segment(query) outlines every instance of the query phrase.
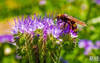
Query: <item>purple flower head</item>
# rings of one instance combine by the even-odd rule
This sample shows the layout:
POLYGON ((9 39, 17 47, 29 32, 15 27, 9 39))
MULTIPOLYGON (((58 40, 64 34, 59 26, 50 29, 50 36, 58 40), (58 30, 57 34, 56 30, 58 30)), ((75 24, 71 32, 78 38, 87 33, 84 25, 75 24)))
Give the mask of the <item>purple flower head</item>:
POLYGON ((32 20, 32 18, 28 16, 27 18, 22 20, 18 18, 18 19, 17 23, 15 20, 15 25, 13 29, 13 34, 17 34, 19 32, 23 33, 28 32, 26 33, 31 33, 35 31, 37 30, 35 29, 43 29, 44 26, 42 22, 41 23, 41 18, 37 18, 34 14, 34 18, 32 20))
POLYGON ((88 40, 80 40, 78 44, 79 48, 86 48, 90 46, 94 46, 93 45, 92 41, 88 40))
POLYGON ((40 0, 40 4, 39 2, 40 5, 45 5, 46 4, 46 0, 40 0))
POLYGON ((58 38, 59 37, 61 32, 59 28, 55 25, 52 19, 48 18, 45 17, 42 22, 44 24, 43 35, 44 39, 48 38, 47 37, 47 35, 53 34, 51 35, 55 37, 53 38, 58 38))
POLYGON ((85 50, 84 54, 87 55, 93 51, 91 50, 98 49, 97 46, 93 45, 94 46, 89 46, 85 48, 85 50))
POLYGON ((98 41, 100 40, 96 41, 96 45, 99 49, 100 47, 100 41, 98 41))
POLYGON ((44 20, 48 23, 49 27, 50 25, 54 25, 53 19, 48 18, 44 18, 44 20))
POLYGON ((52 30, 54 26, 52 26, 52 25, 47 28, 47 33, 48 35, 52 34, 52 30))
POLYGON ((54 27, 52 30, 52 34, 55 38, 59 38, 59 37, 61 34, 62 30, 60 28, 54 27))
POLYGON ((94 46, 92 42, 93 41, 87 40, 80 40, 78 45, 80 49, 81 48, 84 48, 85 50, 84 54, 87 55, 90 53, 91 53, 92 50, 94 46))
POLYGON ((97 46, 100 46, 100 42, 98 41, 97 40, 96 45, 93 44, 91 40, 80 40, 78 45, 80 49, 81 48, 84 48, 85 50, 84 54, 87 55, 92 52, 92 50, 100 48, 97 46))
POLYGON ((77 35, 77 33, 72 30, 70 24, 62 21, 61 20, 57 20, 57 21, 55 24, 52 18, 47 18, 46 16, 43 18, 39 17, 41 16, 37 17, 35 14, 34 17, 35 18, 33 18, 29 16, 26 18, 24 20, 23 16, 22 19, 18 18, 16 22, 15 20, 15 26, 13 28, 13 34, 23 33, 27 33, 31 34, 36 33, 34 34, 38 34, 42 35, 40 34, 42 31, 44 40, 46 40, 48 35, 51 35, 55 38, 59 38, 59 37, 63 35, 61 34, 71 34, 72 37, 76 37, 77 35))
POLYGON ((43 29, 44 27, 43 23, 39 22, 37 24, 38 29, 43 29))
POLYGON ((100 0, 95 0, 96 4, 100 5, 100 0))
POLYGON ((90 53, 91 53, 91 52, 93 48, 94 47, 89 47, 91 46, 87 47, 86 46, 84 54, 87 55, 90 53))
POLYGON ((47 38, 47 26, 45 26, 43 30, 43 38, 45 42, 47 38))
POLYGON ((14 41, 14 37, 11 35, 3 35, 1 36, 0 37, 0 42, 4 43, 5 42, 13 42, 14 41))

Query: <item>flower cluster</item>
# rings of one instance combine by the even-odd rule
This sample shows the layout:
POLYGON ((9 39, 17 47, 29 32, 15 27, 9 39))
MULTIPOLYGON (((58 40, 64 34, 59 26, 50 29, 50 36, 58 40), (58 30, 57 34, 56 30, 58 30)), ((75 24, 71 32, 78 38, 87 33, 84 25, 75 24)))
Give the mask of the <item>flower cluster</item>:
POLYGON ((96 44, 94 45, 91 40, 80 40, 78 45, 80 49, 81 48, 84 48, 85 50, 84 54, 87 55, 92 52, 93 49, 99 49, 100 47, 100 41, 96 41, 96 44))
MULTIPOLYGON (((69 41, 72 41, 73 37, 76 37, 77 36, 77 32, 74 32, 74 30, 70 28, 73 27, 68 23, 61 20, 54 20, 53 18, 49 18, 45 16, 45 17, 38 16, 34 15, 33 17, 28 16, 28 17, 24 19, 22 16, 22 19, 19 18, 15 20, 15 26, 13 28, 12 33, 13 33, 17 48, 17 51, 18 55, 27 57, 28 58, 30 63, 32 62, 37 63, 39 63, 39 61, 43 61, 40 63, 44 62, 47 63, 49 62, 45 62, 49 57, 50 61, 56 63, 56 62, 58 63, 60 58, 60 56, 59 56, 61 52, 60 52, 62 47, 63 47, 64 44, 68 45, 70 45, 65 47, 73 46, 68 49, 70 49, 74 48, 74 43, 69 41), (47 58, 47 59, 45 58, 46 56, 47 58)), ((61 62, 66 63, 67 63, 66 61, 62 60, 61 61, 61 62)), ((76 29, 75 26, 74 28, 76 29)))
MULTIPOLYGON (((43 36, 43 37, 46 41, 47 35, 51 35, 55 38, 58 38, 64 34, 68 34, 75 35, 75 36, 77 35, 72 33, 74 32, 70 30, 70 26, 67 22, 66 24, 68 24, 68 25, 65 29, 61 29, 61 26, 65 23, 63 22, 61 20, 61 23, 59 23, 60 21, 53 22, 55 21, 51 18, 47 18, 46 16, 43 18, 42 19, 40 15, 38 18, 35 14, 33 20, 31 16, 30 18, 28 15, 28 17, 24 19, 22 18, 21 20, 19 17, 17 22, 15 19, 15 26, 13 28, 13 34, 17 34, 18 32, 22 33, 26 33, 33 34, 37 32, 37 30, 42 30, 43 36), (69 32, 70 31, 72 32, 69 32)), ((41 32, 40 33, 41 35, 41 32)))

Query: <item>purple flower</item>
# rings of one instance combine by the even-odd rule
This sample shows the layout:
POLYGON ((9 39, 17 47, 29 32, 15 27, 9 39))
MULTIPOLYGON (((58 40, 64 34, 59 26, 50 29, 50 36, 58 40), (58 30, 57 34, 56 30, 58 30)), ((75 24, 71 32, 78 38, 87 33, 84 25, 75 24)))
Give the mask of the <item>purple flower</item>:
POLYGON ((92 42, 93 41, 87 40, 80 40, 78 45, 80 49, 81 48, 84 48, 85 50, 84 54, 87 55, 91 52, 94 46, 92 42))
POLYGON ((1 36, 0 37, 0 42, 4 43, 5 42, 13 42, 14 40, 13 36, 11 35, 3 35, 1 36))
POLYGON ((99 49, 100 47, 100 41, 98 41, 100 40, 96 41, 96 45, 99 49))
POLYGON ((60 28, 54 27, 52 30, 52 34, 55 38, 59 38, 59 37, 61 34, 62 30, 60 28))
POLYGON ((100 0, 95 0, 96 4, 100 5, 100 0))
POLYGON ((39 22, 37 24, 38 29, 43 29, 44 27, 43 23, 39 22))
POLYGON ((61 34, 71 34, 72 37, 76 37, 77 36, 77 32, 76 34, 73 30, 70 29, 70 24, 67 23, 60 20, 57 20, 57 22, 55 24, 52 18, 47 18, 46 16, 43 18, 39 17, 38 18, 35 14, 33 20, 32 18, 28 16, 27 18, 23 19, 23 16, 22 19, 18 19, 20 18, 16 19, 19 21, 15 21, 15 27, 14 25, 12 32, 13 30, 13 34, 22 33, 27 33, 31 34, 35 33, 38 34, 42 32, 43 34, 43 39, 46 40, 48 35, 51 35, 55 38, 59 38, 59 37, 63 35, 61 34), (65 25, 66 25, 66 27, 62 27, 65 25))
POLYGON ((43 38, 45 42, 47 38, 47 28, 46 26, 43 30, 43 38))
POLYGON ((89 46, 85 48, 85 50, 84 54, 87 55, 93 51, 91 50, 98 49, 97 46, 93 45, 94 46, 89 46))
POLYGON ((54 26, 49 26, 47 29, 47 33, 48 35, 52 34, 52 30, 54 26))
POLYGON ((35 14, 33 19, 28 16, 28 18, 25 19, 25 20, 24 19, 22 20, 18 18, 18 21, 17 22, 15 21, 15 26, 13 27, 13 34, 17 34, 18 32, 25 33, 26 31, 27 33, 31 33, 37 30, 37 29, 41 29, 41 30, 43 29, 46 28, 46 31, 48 29, 48 30, 51 29, 52 26, 54 26, 54 22, 53 22, 53 19, 47 18, 46 16, 45 18, 41 19, 41 17, 38 18, 38 17, 37 18, 35 14), (46 27, 47 27, 47 28, 46 27), (50 28, 49 28, 50 27, 50 28))
POLYGON ((88 46, 88 47, 85 48, 85 50, 84 54, 87 55, 90 53, 91 53, 91 52, 93 48, 93 47, 88 46))
POLYGON ((84 48, 85 50, 84 54, 87 55, 92 52, 93 49, 98 49, 99 47, 97 46, 100 46, 100 42, 98 41, 97 40, 96 45, 93 44, 91 40, 80 40, 78 45, 80 49, 81 48, 84 48))
POLYGON ((15 25, 13 29, 13 34, 17 34, 19 32, 23 33, 28 32, 26 33, 31 33, 37 29, 39 29, 43 28, 43 24, 40 22, 38 22, 37 18, 35 18, 33 19, 28 16, 28 19, 27 17, 24 21, 24 19, 22 20, 18 18, 18 19, 17 23, 15 20, 15 25))
POLYGON ((92 41, 88 40, 80 40, 78 44, 79 48, 86 48, 90 46, 94 46, 93 45, 92 41))
POLYGON ((41 0, 39 4, 41 5, 45 5, 46 4, 46 0, 41 0))

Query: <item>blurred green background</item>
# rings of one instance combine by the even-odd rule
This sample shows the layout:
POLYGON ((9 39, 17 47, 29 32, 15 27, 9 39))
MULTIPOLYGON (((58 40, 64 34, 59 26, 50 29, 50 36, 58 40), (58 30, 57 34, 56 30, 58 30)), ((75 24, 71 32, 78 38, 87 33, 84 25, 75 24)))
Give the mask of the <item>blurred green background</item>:
MULTIPOLYGON (((82 30, 80 26, 79 39, 85 39, 92 40, 94 42, 98 40, 100 40, 100 0, 0 0, 0 35, 6 34, 10 34, 10 32, 6 32, 12 28, 10 27, 9 26, 8 21, 11 20, 10 23, 14 23, 13 22, 13 19, 18 16, 33 15, 35 13, 40 15, 43 16, 46 14, 49 16, 49 14, 52 15, 61 14, 65 14, 65 13, 74 17, 75 17, 80 20, 86 22, 87 26, 83 29, 82 30)), ((16 47, 14 45, 6 43, 1 43, 0 41, 0 63, 20 63, 20 59, 16 58, 16 47)), ((76 48, 74 51, 67 56, 65 56, 65 59, 68 60, 69 63, 86 63, 90 62, 89 60, 89 56, 85 56, 80 49, 76 48)), ((96 63, 99 63, 100 61, 98 62, 96 63)), ((64 50, 63 53, 65 52, 64 50)))

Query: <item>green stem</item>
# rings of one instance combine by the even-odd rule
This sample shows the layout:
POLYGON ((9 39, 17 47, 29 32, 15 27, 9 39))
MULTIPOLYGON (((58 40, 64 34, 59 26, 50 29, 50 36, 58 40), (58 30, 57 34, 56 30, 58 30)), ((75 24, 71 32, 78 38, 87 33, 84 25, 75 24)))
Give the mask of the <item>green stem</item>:
POLYGON ((91 0, 87 1, 91 4, 89 4, 88 14, 87 12, 86 20, 85 20, 87 24, 88 19, 89 20, 92 8, 92 1, 91 0))
POLYGON ((61 49, 61 45, 58 50, 58 55, 59 53, 58 57, 57 61, 58 59, 57 63, 60 63, 60 59, 61 49))
POLYGON ((25 41, 27 50, 27 55, 29 58, 29 63, 35 63, 33 59, 32 54, 31 44, 32 38, 31 40, 31 35, 26 34, 26 43, 25 41))

